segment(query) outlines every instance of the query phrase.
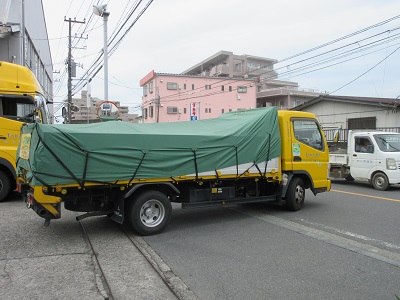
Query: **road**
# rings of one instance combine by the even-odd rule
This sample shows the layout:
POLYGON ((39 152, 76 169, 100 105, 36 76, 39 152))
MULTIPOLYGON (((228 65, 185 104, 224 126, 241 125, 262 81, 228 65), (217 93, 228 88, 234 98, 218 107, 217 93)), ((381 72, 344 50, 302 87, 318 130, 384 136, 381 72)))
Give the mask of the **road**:
POLYGON ((399 186, 383 193, 363 184, 340 182, 333 183, 332 192, 314 196, 308 192, 304 209, 294 213, 269 205, 259 205, 197 210, 177 210, 167 231, 159 236, 145 237, 146 241, 201 299, 396 299, 395 294, 400 295, 400 199, 399 186))
POLYGON ((308 189, 304 209, 297 212, 287 212, 283 208, 270 205, 253 205, 185 210, 174 208, 172 220, 166 231, 156 236, 141 238, 116 224, 106 217, 89 218, 79 222, 74 221, 76 214, 64 210, 62 219, 54 221, 47 229, 43 225, 43 220, 26 208, 16 195, 11 199, 0 204, 1 215, 0 224, 0 299, 239 299, 395 299, 400 293, 400 217, 400 186, 384 192, 376 191, 368 185, 338 181, 332 185, 332 192, 313 196, 308 189))

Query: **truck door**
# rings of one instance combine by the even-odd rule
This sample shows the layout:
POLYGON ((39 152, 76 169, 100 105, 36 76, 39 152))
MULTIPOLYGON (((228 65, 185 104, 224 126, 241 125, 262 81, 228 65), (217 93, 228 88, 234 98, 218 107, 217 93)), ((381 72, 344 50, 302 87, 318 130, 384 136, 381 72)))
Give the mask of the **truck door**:
POLYGON ((292 120, 294 136, 292 143, 292 152, 293 170, 294 172, 305 173, 310 176, 315 188, 323 187, 326 186, 327 175, 328 169, 329 155, 326 143, 319 125, 315 119, 293 118, 292 120))
POLYGON ((377 156, 375 147, 372 141, 369 136, 363 135, 358 135, 353 137, 351 141, 352 145, 350 145, 349 161, 351 176, 356 179, 362 180, 364 181, 369 179, 371 175, 371 170, 375 167, 376 163, 376 158, 377 156))

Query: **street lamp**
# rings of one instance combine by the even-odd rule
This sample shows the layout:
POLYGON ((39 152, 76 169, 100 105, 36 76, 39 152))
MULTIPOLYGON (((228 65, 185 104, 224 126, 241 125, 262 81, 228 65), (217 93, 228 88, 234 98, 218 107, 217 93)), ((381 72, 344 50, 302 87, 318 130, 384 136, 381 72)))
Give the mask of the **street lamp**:
POLYGON ((93 5, 93 13, 98 16, 103 17, 104 37, 104 45, 103 49, 104 61, 104 100, 108 100, 108 55, 107 34, 107 25, 108 17, 110 13, 106 11, 107 7, 107 5, 93 5))

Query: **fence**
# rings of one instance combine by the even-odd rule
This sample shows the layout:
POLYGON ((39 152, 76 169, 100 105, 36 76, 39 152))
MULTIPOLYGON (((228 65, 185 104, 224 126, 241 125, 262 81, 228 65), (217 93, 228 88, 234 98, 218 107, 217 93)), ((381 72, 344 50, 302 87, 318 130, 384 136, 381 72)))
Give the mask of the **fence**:
MULTIPOLYGON (((337 142, 347 142, 348 134, 349 129, 323 129, 325 135, 328 142, 334 142, 334 138, 336 133, 338 132, 339 134, 339 138, 337 142)), ((372 130, 378 130, 388 132, 393 132, 400 133, 400 127, 379 127, 381 128, 371 129, 352 129, 355 130, 361 130, 365 131, 372 130)))

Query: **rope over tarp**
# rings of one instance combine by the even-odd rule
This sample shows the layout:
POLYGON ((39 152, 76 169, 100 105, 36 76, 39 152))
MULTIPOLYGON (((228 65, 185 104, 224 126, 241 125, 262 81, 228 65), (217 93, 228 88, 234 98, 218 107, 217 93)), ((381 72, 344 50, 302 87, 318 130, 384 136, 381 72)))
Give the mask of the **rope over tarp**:
POLYGON ((126 181, 130 183, 134 180, 144 180, 156 178, 177 178, 191 174, 196 174, 196 181, 203 172, 214 172, 227 168, 236 168, 236 178, 243 176, 238 165, 249 164, 256 165, 281 155, 279 127, 277 109, 273 107, 226 113, 217 118, 190 122, 135 124, 117 121, 113 122, 88 124, 29 124, 22 127, 21 134, 31 135, 31 143, 29 147, 29 158, 17 158, 17 172, 25 172, 32 185, 37 185, 75 184, 82 186, 89 182, 107 182, 111 184, 115 182, 126 181))

